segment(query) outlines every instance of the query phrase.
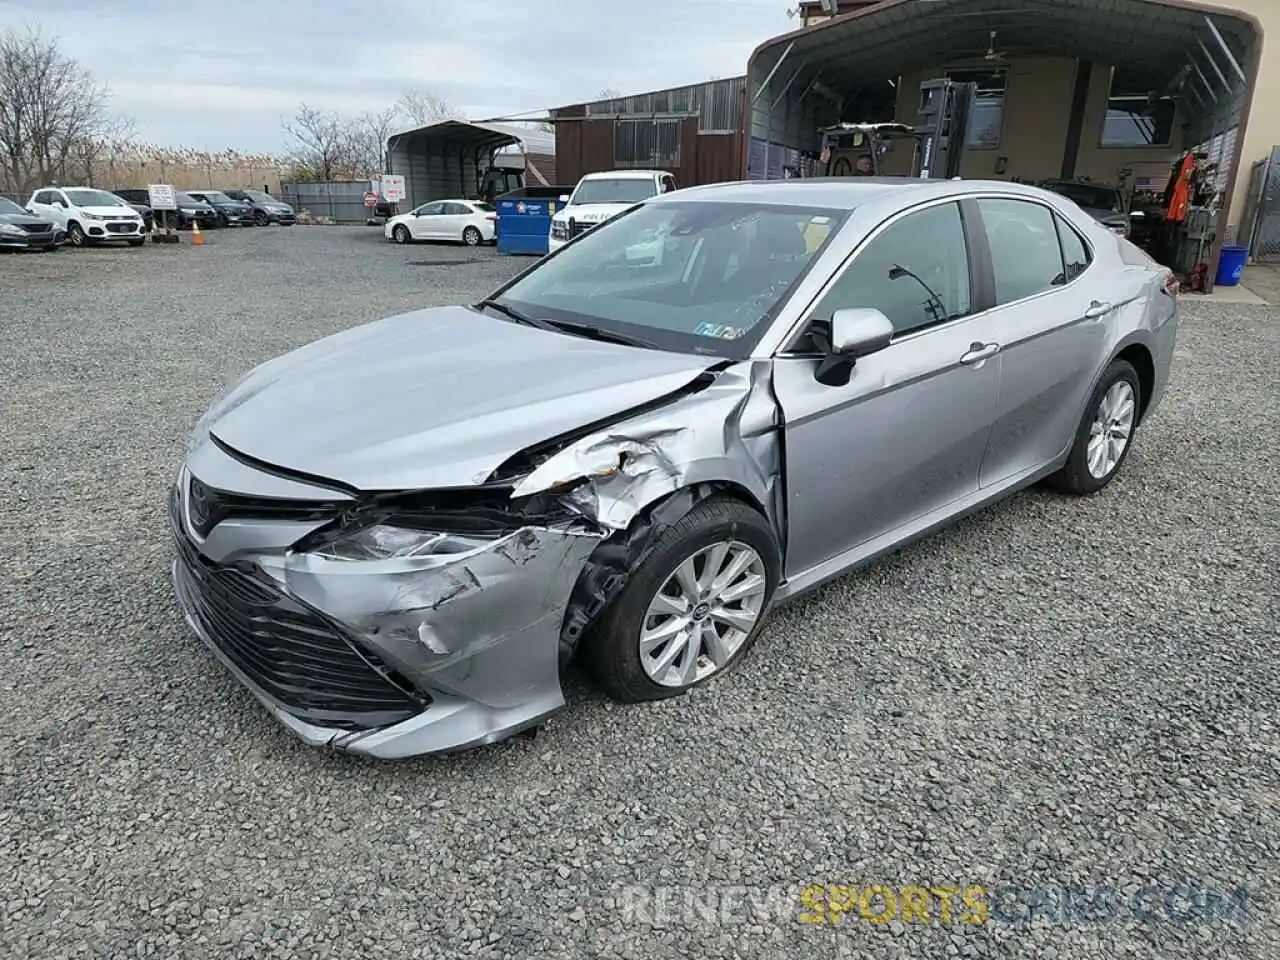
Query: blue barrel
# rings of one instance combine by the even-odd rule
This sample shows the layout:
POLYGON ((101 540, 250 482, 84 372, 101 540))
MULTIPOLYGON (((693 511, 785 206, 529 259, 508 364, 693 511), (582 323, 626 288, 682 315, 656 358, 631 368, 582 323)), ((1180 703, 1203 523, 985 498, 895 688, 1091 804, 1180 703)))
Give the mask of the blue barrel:
POLYGON ((1242 277, 1247 261, 1249 247, 1236 245, 1224 245, 1221 250, 1215 281, 1215 285, 1228 287, 1238 285, 1242 277))

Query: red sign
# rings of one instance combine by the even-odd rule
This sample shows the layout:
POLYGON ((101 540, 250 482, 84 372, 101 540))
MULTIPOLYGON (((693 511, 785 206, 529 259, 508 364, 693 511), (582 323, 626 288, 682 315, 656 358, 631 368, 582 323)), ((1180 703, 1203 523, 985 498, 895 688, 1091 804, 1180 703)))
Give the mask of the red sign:
POLYGON ((364 195, 364 206, 371 209, 377 206, 377 194, 370 192, 366 192, 364 195))

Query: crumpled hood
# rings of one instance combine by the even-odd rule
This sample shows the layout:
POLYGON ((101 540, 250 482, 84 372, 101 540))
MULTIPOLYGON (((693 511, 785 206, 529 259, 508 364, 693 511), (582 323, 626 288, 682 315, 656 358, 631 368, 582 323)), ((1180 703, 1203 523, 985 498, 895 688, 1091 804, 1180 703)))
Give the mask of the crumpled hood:
POLYGON ((467 486, 482 483, 503 461, 527 447, 670 394, 718 362, 720 358, 620 346, 522 326, 467 307, 457 306, 419 311, 378 321, 319 340, 256 368, 214 405, 201 426, 230 448, 266 463, 368 491, 467 486))

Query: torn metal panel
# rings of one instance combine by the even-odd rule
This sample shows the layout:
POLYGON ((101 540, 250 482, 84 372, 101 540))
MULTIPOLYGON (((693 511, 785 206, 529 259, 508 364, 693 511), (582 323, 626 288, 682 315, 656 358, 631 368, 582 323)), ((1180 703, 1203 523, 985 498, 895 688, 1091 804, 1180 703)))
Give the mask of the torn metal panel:
POLYGON ((496 708, 518 707, 539 687, 558 690, 557 641, 569 597, 583 564, 602 538, 600 534, 526 527, 468 550, 402 559, 353 563, 305 553, 260 557, 257 563, 293 596, 333 619, 414 684, 496 708))
POLYGON ((513 498, 562 489, 583 515, 612 530, 625 530, 644 507, 679 489, 710 481, 740 485, 764 506, 777 526, 773 493, 778 474, 777 411, 767 386, 770 367, 767 361, 743 361, 718 374, 713 385, 652 412, 585 437, 549 458, 514 486, 513 498))

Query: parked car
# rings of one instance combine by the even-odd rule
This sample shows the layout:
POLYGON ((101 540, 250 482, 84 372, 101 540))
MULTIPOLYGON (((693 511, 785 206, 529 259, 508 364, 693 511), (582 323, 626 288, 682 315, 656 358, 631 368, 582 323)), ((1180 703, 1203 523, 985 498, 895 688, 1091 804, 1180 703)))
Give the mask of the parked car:
POLYGON ((8 199, 0 197, 0 249, 34 250, 46 252, 55 250, 58 244, 57 227, 51 219, 41 219, 8 199))
POLYGON ((184 191, 175 191, 175 199, 177 206, 175 226, 181 230, 192 229, 193 225, 198 223, 202 230, 208 230, 216 228, 221 222, 217 211, 212 205, 184 191))
POLYGON ((1166 388, 1179 320, 1174 275, 1056 193, 1008 182, 820 178, 697 187, 657 197, 580 236, 474 304, 423 309, 344 331, 264 363, 231 387, 198 422, 170 497, 177 597, 190 625, 276 718, 307 742, 388 759, 489 743, 535 725, 562 706, 561 665, 579 655, 609 694, 627 703, 675 696, 732 668, 752 645, 770 608, 1042 479, 1068 494, 1093 495, 1111 483, 1166 388), (627 251, 657 234, 664 240, 661 262, 629 260, 627 251))
POLYGON ((65 231, 71 244, 78 247, 91 243, 123 241, 132 246, 141 246, 146 238, 143 217, 121 197, 103 190, 83 187, 45 187, 35 191, 26 207, 37 217, 50 220, 60 229, 65 231))
POLYGON ((235 200, 218 190, 194 190, 186 192, 192 197, 211 206, 216 213, 218 225, 224 227, 254 225, 254 210, 249 204, 235 200))
POLYGON ((1042 181, 1041 186, 1071 200, 1113 233, 1128 238, 1132 232, 1132 219, 1143 217, 1142 211, 1129 212, 1126 208, 1122 191, 1118 188, 1087 181, 1061 180, 1042 181))
POLYGON ((232 199, 248 204, 254 210, 254 217, 256 225, 265 226, 272 223, 287 226, 295 225, 297 221, 295 212, 291 206, 264 192, 250 189, 240 190, 228 190, 221 191, 232 199))
POLYGON ((111 191, 117 196, 125 200, 129 206, 142 216, 145 230, 149 232, 153 230, 155 221, 154 210, 149 206, 150 200, 149 192, 145 189, 126 188, 111 191))
POLYGON ((494 242, 496 235, 496 206, 485 202, 461 199, 448 199, 426 203, 406 213, 388 219, 384 226, 384 238, 403 244, 419 240, 450 240, 472 246, 494 242))
POLYGON ((659 170, 616 170, 588 174, 579 181, 572 193, 559 198, 559 208, 552 218, 549 240, 549 252, 553 252, 574 237, 619 214, 635 204, 660 194, 674 191, 678 188, 674 176, 668 172, 659 170))

